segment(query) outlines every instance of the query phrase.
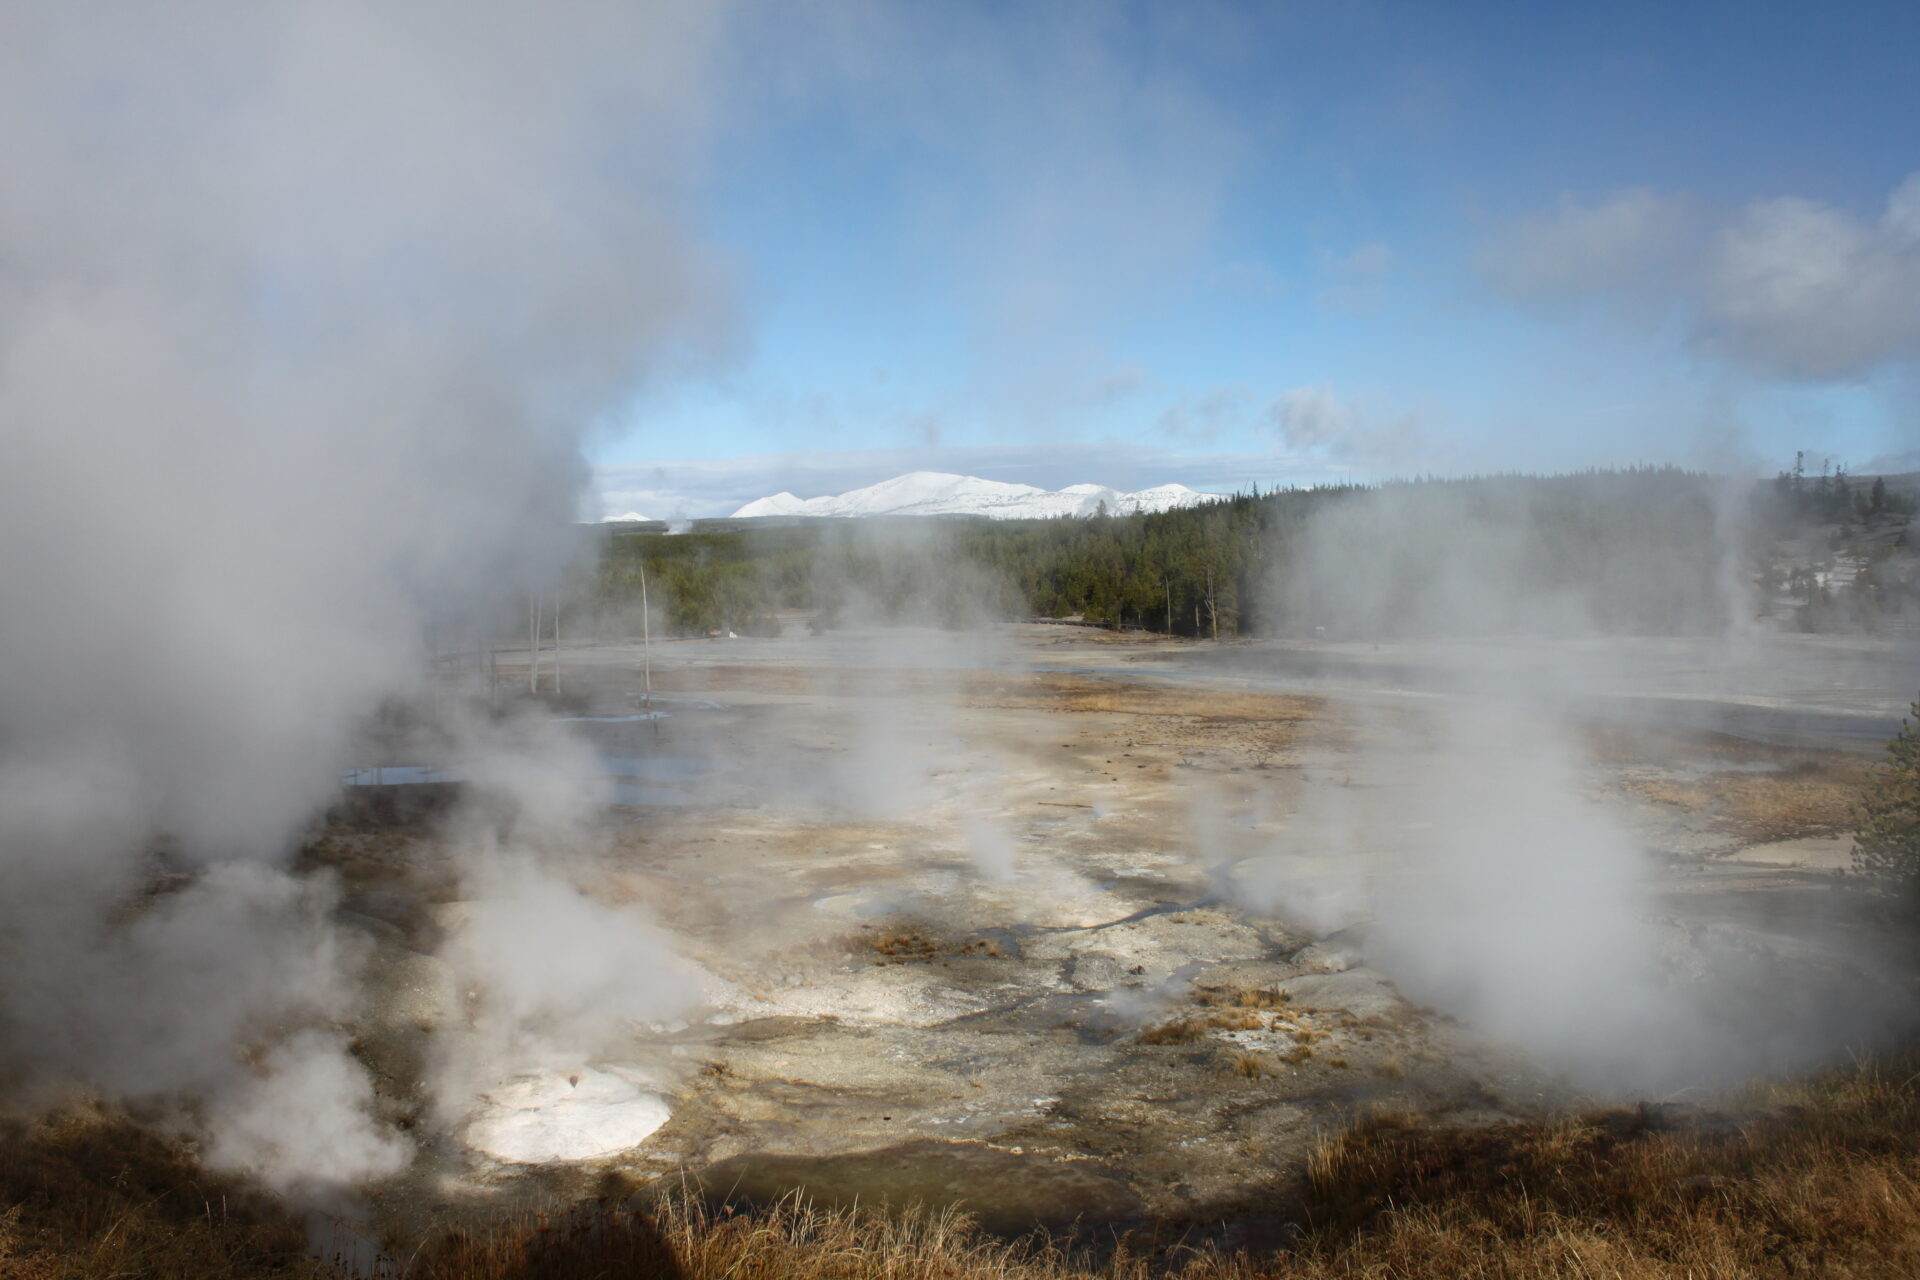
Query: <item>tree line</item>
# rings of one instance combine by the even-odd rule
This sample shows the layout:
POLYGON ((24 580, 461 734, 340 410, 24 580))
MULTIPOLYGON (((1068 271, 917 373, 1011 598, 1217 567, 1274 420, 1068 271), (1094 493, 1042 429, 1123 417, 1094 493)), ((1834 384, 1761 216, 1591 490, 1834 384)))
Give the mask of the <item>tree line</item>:
POLYGON ((1642 467, 1555 475, 1500 475, 1246 492, 1200 506, 1157 513, 1010 521, 897 517, 608 539, 589 590, 602 617, 634 609, 645 577, 656 625, 671 633, 777 634, 782 611, 805 611, 817 627, 902 622, 957 627, 1021 617, 1075 618, 1099 625, 1223 639, 1247 634, 1381 637, 1540 628, 1669 635, 1718 628, 1744 603, 1743 586, 1765 582, 1772 540, 1841 508, 1889 512, 1903 499, 1879 489, 1801 479, 1756 489, 1673 467, 1642 467))

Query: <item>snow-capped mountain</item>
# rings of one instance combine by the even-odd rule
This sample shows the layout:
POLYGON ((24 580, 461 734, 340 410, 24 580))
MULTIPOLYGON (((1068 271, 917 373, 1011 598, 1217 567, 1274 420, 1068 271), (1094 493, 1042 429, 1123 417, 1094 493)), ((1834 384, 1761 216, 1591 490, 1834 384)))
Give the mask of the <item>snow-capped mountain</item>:
POLYGON ((733 518, 778 516, 847 517, 878 515, 972 515, 1008 519, 1095 515, 1104 501, 1108 513, 1117 515, 1160 511, 1218 500, 1225 495, 1195 491, 1177 483, 1129 493, 1094 484, 1077 484, 1058 491, 955 474, 922 471, 907 474, 847 493, 803 500, 786 491, 749 502, 733 513, 733 518))
POLYGON ((651 523, 655 522, 653 517, 643 515, 637 512, 630 511, 619 515, 608 515, 601 517, 600 523, 619 523, 632 522, 651 523))

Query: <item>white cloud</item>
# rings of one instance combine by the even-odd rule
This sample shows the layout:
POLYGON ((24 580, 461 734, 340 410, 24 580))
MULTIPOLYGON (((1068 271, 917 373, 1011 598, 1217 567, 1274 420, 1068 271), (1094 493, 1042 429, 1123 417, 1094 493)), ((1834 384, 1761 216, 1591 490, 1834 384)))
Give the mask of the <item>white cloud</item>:
POLYGON ((1442 455, 1438 443, 1427 430, 1425 406, 1403 407, 1372 397, 1342 398, 1331 385, 1322 384, 1295 388, 1281 394, 1266 409, 1269 425, 1285 447, 1303 454, 1312 453, 1374 475, 1404 475, 1427 469, 1450 469, 1451 461, 1442 455))
POLYGON ((1639 189, 1621 192, 1596 205, 1581 205, 1565 198, 1556 211, 1524 220, 1508 230, 1502 242, 1481 256, 1479 267, 1497 286, 1514 297, 1529 301, 1555 300, 1609 291, 1621 299, 1641 297, 1662 287, 1683 264, 1702 231, 1698 210, 1686 199, 1639 189))
POLYGON ((1171 440, 1182 443, 1203 444, 1213 442, 1247 421, 1253 415, 1255 404, 1254 396, 1246 387, 1227 385, 1212 387, 1200 392, 1183 394, 1164 410, 1157 421, 1158 430, 1171 440))
POLYGON ((1751 205, 1716 237, 1707 258, 1701 310, 1701 333, 1710 344, 1748 363, 1795 378, 1824 379, 1852 376, 1883 364, 1920 359, 1920 173, 1897 189, 1880 219, 1871 223, 1809 200, 1785 197, 1751 205))
POLYGON ((1290 447, 1304 450, 1329 445, 1347 436, 1352 431, 1356 417, 1352 409, 1338 399, 1330 386, 1319 385, 1297 388, 1283 393, 1270 406, 1270 417, 1285 443, 1290 447))
POLYGON ((1801 196, 1762 199, 1730 213, 1712 213, 1686 197, 1630 190, 1591 207, 1568 202, 1551 214, 1523 221, 1481 258, 1480 267, 1498 289, 1525 302, 1596 297, 1662 318, 1677 313, 1698 350, 1775 378, 1816 381, 1857 378, 1887 366, 1920 361, 1920 173, 1894 190, 1880 216, 1868 219, 1801 196))

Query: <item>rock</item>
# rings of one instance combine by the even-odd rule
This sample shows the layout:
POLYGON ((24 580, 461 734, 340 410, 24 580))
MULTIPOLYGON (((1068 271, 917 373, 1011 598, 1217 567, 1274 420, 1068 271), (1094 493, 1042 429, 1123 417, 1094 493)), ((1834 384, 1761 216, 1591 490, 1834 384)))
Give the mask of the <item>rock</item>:
POLYGON ((1297 971, 1310 974, 1328 974, 1344 972, 1353 969, 1362 963, 1362 958, 1357 949, 1352 946, 1322 942, 1311 944, 1294 953, 1293 962, 1297 971))
POLYGON ((1387 980, 1369 971, 1353 970, 1344 972, 1310 975, 1288 980, 1283 988, 1292 998, 1293 1007, 1304 1010, 1344 1010, 1357 1019, 1403 1017, 1410 1011, 1406 1001, 1387 980))
POLYGON ((1075 989, 1087 992, 1102 992, 1135 983, 1139 980, 1119 958, 1104 952, 1087 952, 1074 955, 1066 978, 1075 989))
POLYGON ((1216 911, 1193 910, 1167 915, 1158 915, 1098 928, 1047 935, 1026 942, 1022 949, 1031 960, 1064 959, 1095 955, 1113 958, 1133 979, 1150 985, 1166 981, 1176 971, 1196 962, 1205 964, 1263 957, 1269 949, 1257 931, 1216 911))

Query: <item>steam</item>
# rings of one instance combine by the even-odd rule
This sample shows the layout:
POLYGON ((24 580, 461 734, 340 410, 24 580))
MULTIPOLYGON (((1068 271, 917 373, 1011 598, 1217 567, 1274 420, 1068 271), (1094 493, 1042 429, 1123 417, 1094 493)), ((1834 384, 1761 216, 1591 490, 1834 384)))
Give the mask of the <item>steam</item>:
POLYGON ((211 1141, 204 1158, 211 1167, 256 1171, 269 1186, 284 1194, 323 1199, 370 1179, 404 1170, 412 1155, 407 1143, 372 1119, 373 1089, 338 1036, 311 1029, 295 1033, 268 1052, 259 1075, 214 1097, 210 1115, 211 1141))
POLYGON ((1703 1009, 1664 981, 1656 965, 1659 940, 1644 899, 1645 857, 1603 806, 1581 795, 1574 755, 1548 720, 1527 713, 1457 711, 1446 717, 1437 751, 1412 786, 1408 808, 1421 822, 1410 855, 1393 861, 1375 881, 1370 951, 1415 1003, 1444 1008, 1489 1033, 1525 1048, 1590 1085, 1635 1089, 1671 1085, 1712 1064, 1701 1041, 1703 1009))
POLYGON ((1315 761, 1300 800, 1267 849, 1233 867, 1225 886, 1240 902, 1319 936, 1357 926, 1368 957, 1417 1004, 1436 1008, 1524 1050, 1587 1088, 1632 1094, 1805 1065, 1843 1039, 1871 1033, 1887 1011, 1868 983, 1762 954, 1762 948, 1697 945, 1663 917, 1652 876, 1654 855, 1625 827, 1620 809, 1593 785, 1580 722, 1614 695, 1638 690, 1632 633, 1690 636, 1729 669, 1757 671, 1751 573, 1730 488, 1679 477, 1669 489, 1646 477, 1632 492, 1589 477, 1505 490, 1499 481, 1396 489, 1320 510, 1283 568, 1284 622, 1293 633, 1344 641, 1419 642, 1394 661, 1426 666, 1412 697, 1361 695, 1345 702, 1357 743, 1344 757, 1315 761))
MULTIPOLYGON (((429 624, 468 635, 561 562, 580 487, 579 427, 656 364, 723 352, 730 337, 724 271, 682 219, 689 162, 702 140, 715 9, 708 5, 471 7, 299 1, 271 6, 6 7, 0 25, 0 408, 0 535, 11 549, 0 587, 0 1066, 11 1085, 50 1095, 81 1088, 201 1117, 214 1163, 253 1169, 274 1185, 343 1184, 394 1171, 401 1149, 370 1119, 368 1078, 331 1028, 352 1015, 359 953, 330 922, 334 889, 288 867, 302 825, 331 795, 357 728, 382 701, 421 689, 429 624)), ((476 863, 482 890, 512 894, 528 917, 579 924, 584 908, 542 883, 523 850, 476 863)), ((550 827, 583 796, 523 790, 521 807, 550 827)), ((643 984, 652 951, 615 951, 643 984)), ((494 974, 510 1010, 527 1013, 507 976, 494 974)), ((531 933, 483 915, 483 932, 531 933)))

